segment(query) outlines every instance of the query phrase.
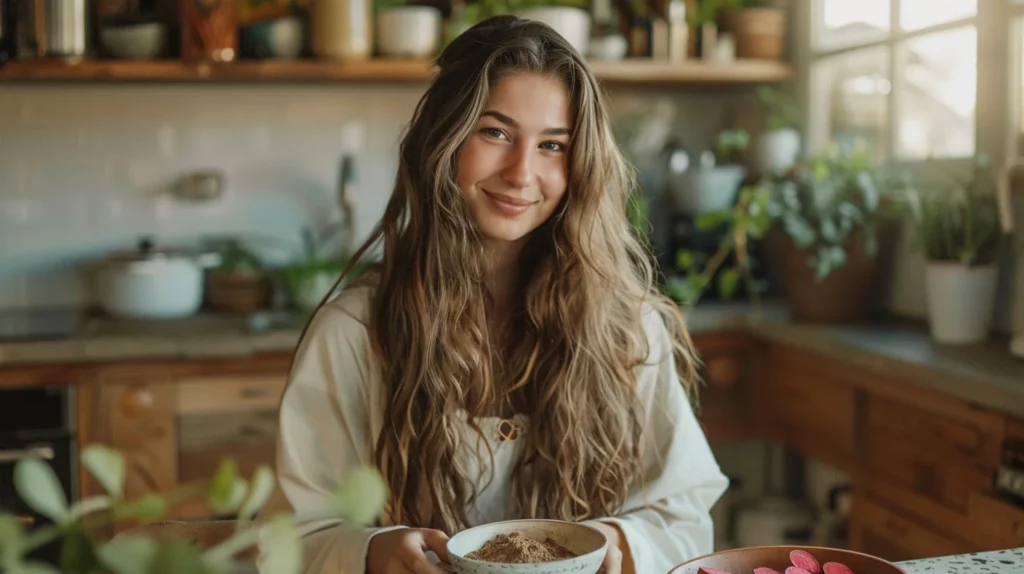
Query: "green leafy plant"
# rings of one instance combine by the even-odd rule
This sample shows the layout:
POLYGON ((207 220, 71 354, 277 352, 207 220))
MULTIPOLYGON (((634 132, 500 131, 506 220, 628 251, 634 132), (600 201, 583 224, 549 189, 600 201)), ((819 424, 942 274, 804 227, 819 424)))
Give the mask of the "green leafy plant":
POLYGON ((213 271, 228 273, 259 274, 265 270, 265 265, 261 257, 252 250, 246 247, 239 239, 232 237, 212 239, 206 242, 207 247, 213 249, 218 255, 220 260, 213 271))
POLYGON ((717 137, 715 151, 717 165, 730 165, 742 163, 742 158, 743 154, 748 148, 750 141, 749 133, 746 130, 739 128, 723 130, 717 137))
MULTIPOLYGON (((293 518, 285 513, 257 520, 257 515, 271 495, 274 485, 273 471, 267 466, 258 467, 248 481, 240 475, 233 460, 225 459, 210 480, 187 485, 167 494, 149 494, 134 500, 124 498, 125 462, 119 451, 100 445, 91 445, 82 450, 82 464, 107 493, 70 504, 49 464, 29 456, 18 461, 14 471, 14 485, 21 499, 34 510, 55 523, 28 531, 10 514, 0 514, 0 571, 13 574, 227 574, 238 570, 238 554, 260 543, 266 571, 284 574, 298 573, 302 562, 302 546, 293 518), (96 530, 119 520, 137 520, 144 523, 160 520, 174 504, 203 499, 217 515, 237 517, 236 529, 232 536, 212 548, 202 549, 183 539, 159 540, 140 534, 125 534, 108 541, 97 541, 96 530), (61 559, 60 568, 26 558, 30 552, 52 542, 60 542, 61 559)), ((386 501, 387 490, 382 478, 373 468, 359 468, 350 473, 333 493, 331 511, 354 527, 370 524, 378 517, 386 501)))
POLYGON ((757 95, 767 109, 766 128, 771 131, 791 128, 796 129, 801 121, 801 110, 790 95, 771 86, 763 85, 757 89, 757 95))
POLYGON ((685 306, 695 306, 702 295, 713 283, 722 299, 732 299, 742 285, 755 303, 759 302, 759 295, 765 288, 752 275, 753 264, 749 254, 749 241, 760 239, 770 230, 772 222, 768 209, 770 198, 767 187, 756 185, 742 187, 736 203, 732 209, 709 212, 697 217, 695 224, 698 229, 707 230, 724 226, 723 240, 711 256, 705 257, 685 249, 676 252, 676 270, 684 272, 683 276, 670 277, 666 284, 666 293, 685 306))
POLYGON ((861 148, 843 153, 834 149, 809 158, 782 177, 768 182, 771 200, 767 205, 772 218, 778 221, 797 248, 813 250, 807 263, 814 268, 816 280, 820 282, 832 272, 845 264, 848 242, 861 232, 867 254, 873 258, 877 251, 879 225, 885 217, 896 212, 901 194, 909 188, 909 180, 905 174, 875 165, 868 151, 861 148))
POLYGON ((730 9, 739 8, 743 6, 744 0, 695 0, 693 7, 688 13, 686 17, 688 25, 699 28, 705 24, 716 22, 721 12, 730 9))
POLYGON ((913 219, 918 246, 929 261, 957 262, 968 267, 993 264, 999 257, 1007 239, 1001 228, 999 217, 999 209, 995 191, 995 177, 990 157, 980 154, 974 160, 972 175, 966 180, 951 175, 952 185, 946 189, 931 189, 923 193, 916 189, 908 190, 907 199, 913 219))

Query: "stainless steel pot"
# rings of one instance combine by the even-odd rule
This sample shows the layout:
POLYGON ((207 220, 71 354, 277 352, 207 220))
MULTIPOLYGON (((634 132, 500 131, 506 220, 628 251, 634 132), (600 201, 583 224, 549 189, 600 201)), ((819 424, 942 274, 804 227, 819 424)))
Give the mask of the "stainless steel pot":
POLYGON ((170 248, 156 248, 150 239, 142 239, 137 250, 111 253, 99 266, 97 280, 97 299, 103 310, 116 317, 138 319, 176 319, 188 317, 198 312, 203 302, 204 268, 217 264, 217 255, 170 248))
POLYGON ((84 57, 87 51, 88 21, 87 0, 12 0, 14 6, 17 49, 17 58, 22 59, 45 58, 65 58, 76 59, 84 57))

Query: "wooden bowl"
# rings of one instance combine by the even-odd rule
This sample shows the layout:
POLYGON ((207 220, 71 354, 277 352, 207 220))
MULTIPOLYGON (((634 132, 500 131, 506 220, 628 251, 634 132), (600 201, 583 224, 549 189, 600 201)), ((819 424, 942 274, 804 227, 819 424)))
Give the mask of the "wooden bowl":
POLYGON ((699 568, 708 567, 734 574, 751 574, 756 567, 769 567, 785 573, 786 568, 793 565, 789 557, 791 550, 803 550, 809 552, 822 565, 828 562, 838 562, 847 566, 856 574, 906 574, 904 570, 889 562, 873 556, 853 551, 831 548, 808 546, 763 546, 742 548, 724 551, 697 558, 676 567, 668 574, 698 574, 699 568))

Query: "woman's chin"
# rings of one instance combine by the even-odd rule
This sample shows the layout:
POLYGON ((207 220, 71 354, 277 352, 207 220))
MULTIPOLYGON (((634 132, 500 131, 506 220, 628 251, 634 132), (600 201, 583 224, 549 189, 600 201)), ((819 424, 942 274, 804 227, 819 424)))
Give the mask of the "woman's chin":
POLYGON ((512 222, 500 222, 486 221, 481 223, 480 228, 482 233, 487 239, 495 242, 512 243, 520 241, 528 235, 531 230, 527 226, 512 222))

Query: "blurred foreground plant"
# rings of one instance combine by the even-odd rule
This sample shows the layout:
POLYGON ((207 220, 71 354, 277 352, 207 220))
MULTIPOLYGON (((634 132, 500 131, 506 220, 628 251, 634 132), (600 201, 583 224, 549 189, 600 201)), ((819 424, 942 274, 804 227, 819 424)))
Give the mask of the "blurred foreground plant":
MULTIPOLYGON (((43 461, 33 458, 22 458, 15 467, 14 484, 21 499, 34 510, 55 522, 28 532, 11 514, 0 514, 0 571, 9 574, 86 574, 111 572, 117 574, 227 574, 237 569, 236 555, 259 543, 265 570, 277 574, 298 573, 302 563, 302 546, 293 518, 285 514, 254 520, 273 492, 275 479, 272 470, 265 466, 258 467, 249 481, 239 475, 235 461, 227 459, 222 462, 212 479, 189 485, 165 495, 149 494, 134 500, 124 499, 125 461, 120 453, 105 446, 91 445, 82 450, 82 463, 107 494, 69 503, 53 470, 43 461), (237 526, 234 535, 213 548, 201 549, 186 540, 158 540, 135 534, 124 535, 109 541, 96 541, 94 531, 115 521, 133 519, 145 523, 161 519, 173 504, 204 498, 214 514, 237 516, 237 526), (61 543, 61 563, 59 568, 26 558, 30 552, 54 541, 61 543)), ((386 486, 375 469, 361 468, 352 472, 335 490, 332 511, 339 517, 360 528, 378 518, 386 498, 386 486)))

